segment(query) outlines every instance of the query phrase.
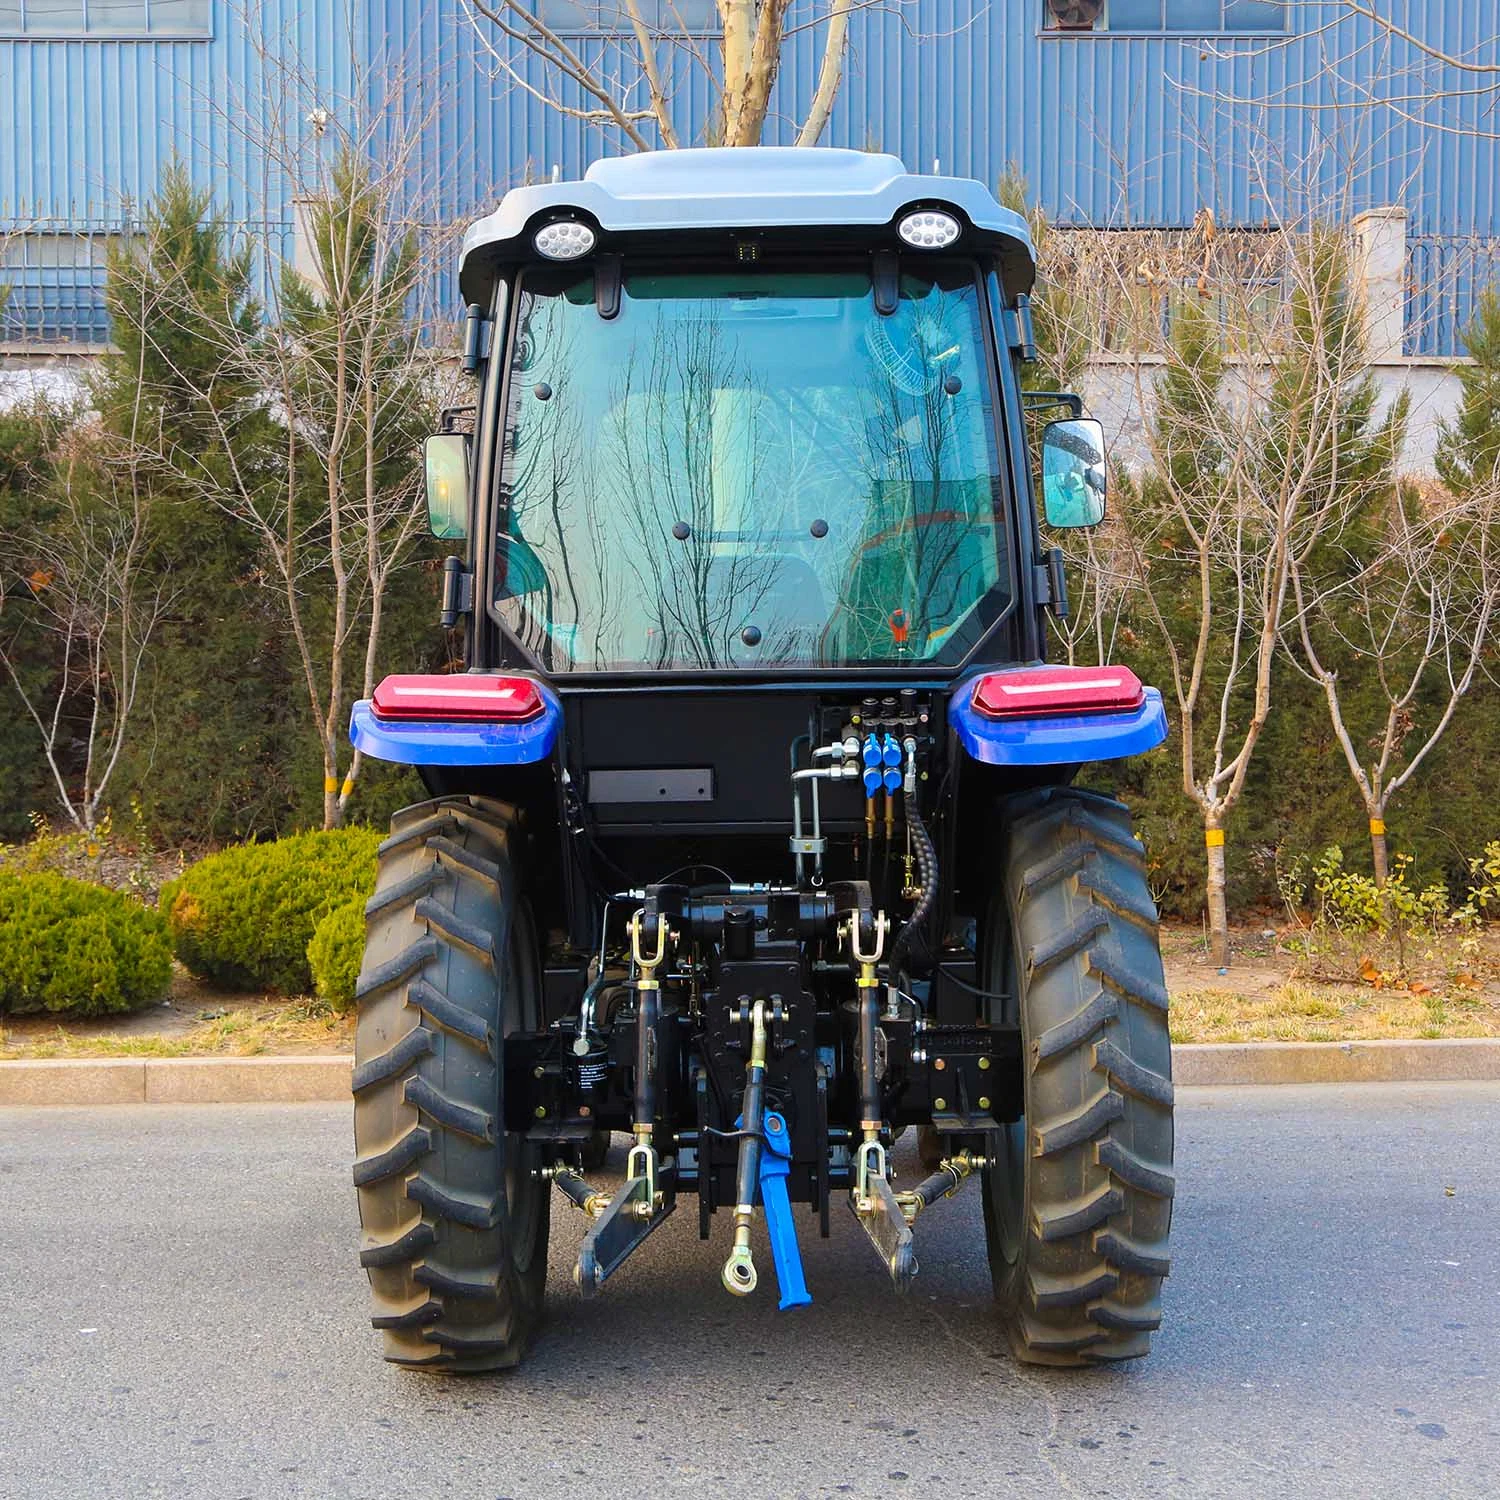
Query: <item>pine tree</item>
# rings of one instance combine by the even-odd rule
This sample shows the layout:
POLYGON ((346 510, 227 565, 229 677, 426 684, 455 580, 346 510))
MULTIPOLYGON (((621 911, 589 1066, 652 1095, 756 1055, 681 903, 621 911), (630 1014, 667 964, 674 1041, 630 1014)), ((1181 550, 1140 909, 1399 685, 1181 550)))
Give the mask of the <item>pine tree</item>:
POLYGON ((1473 315, 1463 332, 1463 343, 1474 364, 1457 370, 1462 393, 1456 419, 1442 424, 1435 465, 1442 481, 1454 495, 1463 497, 1500 487, 1500 288, 1490 287, 1481 292, 1473 315))
POLYGON ((194 188, 182 167, 173 165, 147 207, 140 234, 109 257, 106 292, 114 350, 102 360, 91 391, 104 431, 104 457, 150 490, 153 564, 173 580, 177 604, 155 647, 140 732, 122 769, 119 794, 137 798, 154 828, 171 839, 226 838, 274 829, 286 822, 293 804, 291 763, 302 717, 290 689, 282 621, 260 584, 261 562, 255 537, 203 496, 204 484, 183 482, 184 474, 219 476, 231 466, 257 474, 276 445, 275 428, 239 352, 260 330, 263 314, 254 296, 251 247, 233 245, 208 192, 194 188))

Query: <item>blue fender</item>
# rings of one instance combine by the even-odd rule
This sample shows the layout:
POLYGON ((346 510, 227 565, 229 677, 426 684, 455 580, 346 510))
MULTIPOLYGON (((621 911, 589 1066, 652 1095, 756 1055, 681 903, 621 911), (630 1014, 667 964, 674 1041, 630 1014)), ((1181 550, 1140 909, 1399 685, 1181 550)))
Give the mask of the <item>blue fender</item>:
POLYGON ((1169 726, 1159 690, 1146 686, 1139 706, 1121 711, 1044 714, 999 718, 984 716, 973 706, 973 681, 960 687, 949 702, 949 721, 966 753, 978 762, 991 765, 1026 767, 1081 764, 1087 762, 1124 759, 1155 748, 1166 740, 1169 726))
POLYGON ((553 693, 538 683, 543 712, 521 722, 494 722, 380 719, 369 700, 356 701, 351 714, 350 739, 354 747, 371 758, 400 764, 458 767, 502 766, 532 764, 549 759, 558 741, 562 720, 561 705, 553 693))

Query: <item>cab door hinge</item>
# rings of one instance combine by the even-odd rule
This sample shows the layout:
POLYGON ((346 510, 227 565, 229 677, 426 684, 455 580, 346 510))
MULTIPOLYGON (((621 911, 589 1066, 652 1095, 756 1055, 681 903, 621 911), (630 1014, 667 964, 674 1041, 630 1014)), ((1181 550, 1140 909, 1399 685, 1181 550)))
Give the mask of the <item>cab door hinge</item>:
POLYGON ((1035 338, 1030 298, 1025 294, 1018 294, 1013 308, 1005 308, 1005 323, 1009 345, 1023 363, 1037 362, 1038 354, 1035 338))
POLYGON ((1069 606, 1062 549, 1055 546, 1048 549, 1042 563, 1033 565, 1033 583, 1036 606, 1048 608, 1059 621, 1066 620, 1069 615, 1069 606))
POLYGON ((444 559, 440 622, 443 629, 455 628, 460 617, 472 613, 474 588, 473 574, 464 567, 462 559, 451 555, 444 559))

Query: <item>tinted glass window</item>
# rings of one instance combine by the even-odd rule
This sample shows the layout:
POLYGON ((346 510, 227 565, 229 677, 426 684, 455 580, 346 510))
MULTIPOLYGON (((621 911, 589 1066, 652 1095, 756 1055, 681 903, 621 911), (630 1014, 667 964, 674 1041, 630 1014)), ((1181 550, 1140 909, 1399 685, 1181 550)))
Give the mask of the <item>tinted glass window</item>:
POLYGON ((627 269, 617 317, 600 318, 591 270, 528 270, 520 293, 502 466, 501 617, 554 671, 906 664, 961 659, 1010 601, 1010 572, 981 298, 973 266, 953 263, 903 278, 895 314, 876 312, 868 267, 794 274, 738 269, 715 274, 627 269))
POLYGON ((67 36, 75 34, 124 38, 153 35, 208 37, 212 30, 212 0, 0 0, 0 35, 41 36, 67 36))
POLYGON ((1107 0, 1102 21, 1102 28, 1112 31, 1161 31, 1206 34, 1245 32, 1282 32, 1285 28, 1285 5, 1268 0, 1107 0))

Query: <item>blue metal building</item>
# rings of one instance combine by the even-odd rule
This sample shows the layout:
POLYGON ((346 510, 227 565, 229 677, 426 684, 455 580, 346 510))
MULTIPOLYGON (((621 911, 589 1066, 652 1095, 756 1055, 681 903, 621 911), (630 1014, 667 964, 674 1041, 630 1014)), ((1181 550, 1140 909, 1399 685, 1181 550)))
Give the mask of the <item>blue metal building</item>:
MULTIPOLYGON (((1207 206, 1221 225, 1257 225, 1316 206, 1349 214, 1388 204, 1407 210, 1410 355, 1453 355, 1477 285, 1500 266, 1500 126, 1494 89, 1328 0, 909 0, 855 12, 845 80, 822 143, 894 151, 910 165, 994 180, 1013 161, 1055 220, 1109 227, 1186 226, 1207 206)), ((557 170, 575 176, 593 157, 629 148, 609 126, 581 117, 590 102, 493 29, 478 37, 462 0, 0 0, 0 283, 11 286, 0 339, 97 344, 108 336, 99 299, 104 242, 129 230, 169 160, 180 159, 234 221, 269 226, 291 254, 294 191, 283 161, 264 149, 270 135, 305 153, 373 121, 364 148, 386 153, 396 133, 419 140, 409 165, 415 199, 444 219, 477 215, 508 185, 557 170)), ((712 0, 654 0, 668 32, 661 49, 678 131, 684 143, 704 141, 714 93, 702 35, 715 16, 712 0)), ((790 142, 814 92, 828 0, 796 0, 766 139, 790 142)), ((1500 0, 1427 0, 1402 11, 1438 51, 1474 60, 1500 59, 1500 0)), ((537 0, 540 14, 588 64, 631 72, 616 0, 537 0)))

